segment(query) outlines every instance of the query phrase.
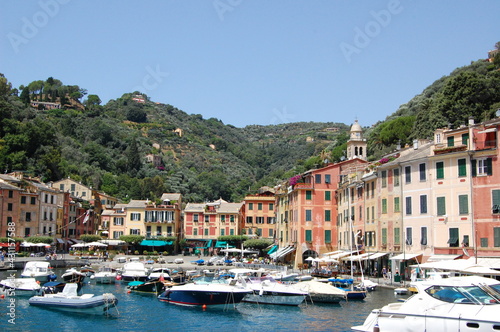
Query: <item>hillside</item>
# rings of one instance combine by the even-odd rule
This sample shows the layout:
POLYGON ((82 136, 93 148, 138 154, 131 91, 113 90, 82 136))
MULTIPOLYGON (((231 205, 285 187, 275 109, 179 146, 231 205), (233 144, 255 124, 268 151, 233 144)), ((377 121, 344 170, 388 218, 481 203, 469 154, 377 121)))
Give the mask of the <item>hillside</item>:
MULTIPOLYGON (((189 114, 171 105, 156 103, 139 93, 128 93, 103 105, 98 97, 75 85, 69 86, 54 78, 29 83, 17 90, 0 73, 0 168, 5 172, 22 170, 47 182, 69 177, 124 200, 135 199, 157 199, 165 192, 181 192, 187 201, 206 201, 221 198, 230 201, 240 201, 247 193, 254 193, 263 185, 273 186, 282 180, 309 169, 322 166, 325 161, 335 162, 343 158, 350 125, 332 122, 326 123, 306 122, 264 126, 252 125, 242 128, 226 125, 216 118, 204 119, 200 114, 189 114)), ((450 74, 437 80, 422 92, 403 105, 385 120, 365 129, 368 145, 369 158, 373 160, 394 149, 397 143, 410 144, 413 139, 430 137, 435 128, 465 124, 471 115, 478 122, 490 119, 500 107, 500 59, 492 63, 481 60, 457 69, 450 74)))

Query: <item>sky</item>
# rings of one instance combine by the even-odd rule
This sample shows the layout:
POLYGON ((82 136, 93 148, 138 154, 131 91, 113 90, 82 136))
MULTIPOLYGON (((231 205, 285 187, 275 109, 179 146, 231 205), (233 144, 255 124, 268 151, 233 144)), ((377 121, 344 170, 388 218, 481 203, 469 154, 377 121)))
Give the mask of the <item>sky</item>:
POLYGON ((11 1, 1 0, 0 7, 0 70, 15 87, 51 77, 61 80, 65 85, 77 85, 100 97, 104 103, 133 91, 145 92, 152 101, 173 105, 189 114, 201 114, 205 119, 216 118, 227 124, 242 127, 249 125, 273 125, 300 121, 353 123, 357 119, 362 126, 370 126, 384 119, 439 78, 449 74, 456 68, 487 57, 487 53, 500 39, 498 24, 500 1, 496 0, 380 0, 363 1, 331 0, 154 0, 145 1, 115 0, 37 0, 11 1))

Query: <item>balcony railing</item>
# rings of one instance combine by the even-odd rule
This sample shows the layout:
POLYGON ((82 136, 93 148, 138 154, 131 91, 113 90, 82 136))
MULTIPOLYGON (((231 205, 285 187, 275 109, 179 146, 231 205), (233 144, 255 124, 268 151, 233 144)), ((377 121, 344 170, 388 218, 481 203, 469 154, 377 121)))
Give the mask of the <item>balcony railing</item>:
POLYGON ((309 190, 314 189, 314 187, 312 183, 298 183, 294 185, 293 189, 296 190, 309 190))
POLYGON ((460 145, 458 146, 446 147, 442 147, 434 149, 434 154, 436 155, 450 153, 462 151, 466 151, 467 149, 467 145, 460 145))

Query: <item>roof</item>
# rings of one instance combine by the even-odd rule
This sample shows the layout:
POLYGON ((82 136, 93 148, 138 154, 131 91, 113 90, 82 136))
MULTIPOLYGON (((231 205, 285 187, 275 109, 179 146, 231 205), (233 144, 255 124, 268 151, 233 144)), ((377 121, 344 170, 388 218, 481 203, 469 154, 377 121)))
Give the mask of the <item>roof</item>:
MULTIPOLYGON (((132 200, 127 204, 126 203, 125 207, 132 208, 145 208, 146 204, 148 204, 149 201, 147 200, 132 200)), ((115 207, 116 209, 116 206, 115 207)))
POLYGON ((181 194, 179 193, 163 193, 162 197, 161 195, 161 200, 164 201, 168 200, 171 201, 179 201, 181 198, 181 194))

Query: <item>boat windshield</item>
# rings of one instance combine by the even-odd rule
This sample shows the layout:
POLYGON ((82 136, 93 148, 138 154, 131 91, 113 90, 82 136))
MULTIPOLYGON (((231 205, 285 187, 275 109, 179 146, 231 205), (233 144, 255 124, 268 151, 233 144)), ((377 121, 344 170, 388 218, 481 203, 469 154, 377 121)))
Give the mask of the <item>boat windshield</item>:
MULTIPOLYGON (((454 286, 431 286, 424 291, 434 298, 445 302, 454 303, 459 303, 480 305, 491 304, 500 304, 500 297, 498 293, 495 289, 491 289, 491 286, 481 285, 474 285, 470 286, 464 286, 460 287, 454 286)), ((500 286, 493 286, 496 287, 500 287, 500 286)))

